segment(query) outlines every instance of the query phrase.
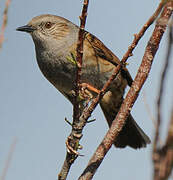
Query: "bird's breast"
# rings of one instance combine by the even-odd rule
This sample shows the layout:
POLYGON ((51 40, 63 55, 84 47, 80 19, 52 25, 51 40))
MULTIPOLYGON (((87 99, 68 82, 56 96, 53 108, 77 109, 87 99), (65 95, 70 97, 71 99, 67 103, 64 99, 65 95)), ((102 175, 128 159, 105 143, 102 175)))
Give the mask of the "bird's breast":
MULTIPOLYGON (((48 52, 44 52, 37 54, 37 61, 40 69, 44 75, 58 90, 64 94, 69 95, 71 94, 72 90, 74 90, 74 88, 76 77, 76 65, 72 58, 71 60, 69 57, 71 55, 64 55, 58 56, 52 53, 48 52)), ((105 64, 100 61, 102 60, 94 61, 88 57, 86 58, 85 55, 83 59, 82 74, 81 79, 82 83, 86 83, 98 89, 101 89, 112 73, 114 68, 114 66, 109 66, 109 63, 105 64)), ((114 84, 120 84, 122 79, 121 77, 115 81, 114 84)))

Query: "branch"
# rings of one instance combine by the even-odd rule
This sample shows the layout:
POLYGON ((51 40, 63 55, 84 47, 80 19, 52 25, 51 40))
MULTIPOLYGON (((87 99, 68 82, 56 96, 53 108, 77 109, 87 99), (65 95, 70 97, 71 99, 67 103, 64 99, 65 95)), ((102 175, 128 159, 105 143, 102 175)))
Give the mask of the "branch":
MULTIPOLYGON (((173 28, 172 22, 170 23, 169 32, 168 45, 167 52, 165 60, 165 62, 163 70, 161 77, 161 81, 160 86, 157 103, 157 123, 154 141, 153 148, 153 156, 154 174, 153 179, 156 180, 166 180, 170 175, 173 168, 173 122, 173 109, 171 115, 167 138, 164 146, 162 147, 161 148, 159 142, 160 128, 162 120, 161 115, 161 108, 163 97, 163 92, 165 85, 165 80, 167 71, 169 66, 170 60, 171 59, 170 56, 172 48, 173 42, 173 32, 172 28, 173 28)), ((172 9, 173 12, 173 1, 172 3, 172 7, 169 8, 172 9)))
POLYGON ((126 96, 125 100, 124 100, 118 113, 109 130, 101 143, 90 160, 86 168, 82 174, 79 178, 79 180, 91 180, 94 175, 97 169, 100 165, 103 160, 104 156, 105 156, 115 140, 122 128, 125 123, 125 121, 129 114, 135 102, 144 83, 147 78, 150 71, 153 60, 164 32, 165 32, 168 21, 172 13, 172 8, 173 2, 169 2, 165 7, 156 25, 152 35, 148 43, 143 57, 142 62, 139 68, 136 76, 134 82, 133 82, 131 87, 126 96))
POLYGON ((148 28, 156 19, 160 13, 165 3, 165 2, 166 1, 162 0, 157 8, 153 14, 144 25, 141 30, 140 30, 138 34, 134 34, 134 39, 132 43, 129 47, 128 50, 125 54, 122 59, 122 62, 127 62, 125 61, 129 58, 128 57, 132 56, 132 52, 138 43, 141 38, 144 34, 148 28))
POLYGON ((2 47, 2 45, 4 41, 4 34, 7 23, 8 15, 8 11, 11 0, 6 0, 5 8, 4 11, 3 16, 3 20, 0 33, 0 50, 2 47))
POLYGON ((90 0, 84 0, 83 6, 82 15, 79 17, 81 22, 80 25, 79 33, 78 37, 77 48, 76 47, 77 55, 77 67, 76 76, 75 93, 75 99, 73 113, 73 124, 78 123, 80 115, 79 104, 78 100, 79 96, 80 86, 81 82, 82 68, 83 49, 83 42, 85 33, 85 29, 84 31, 87 16, 87 12, 89 1, 90 0))
MULTIPOLYGON (((79 118, 83 109, 82 108, 83 104, 78 100, 79 98, 80 87, 81 81, 82 68, 83 48, 83 43, 85 31, 84 30, 87 16, 87 12, 89 1, 90 0, 84 0, 82 13, 80 17, 80 26, 77 45, 76 52, 77 50, 77 56, 76 61, 77 59, 77 64, 75 88, 75 94, 73 106, 73 120, 72 129, 71 133, 67 139, 66 143, 67 147, 67 151, 65 160, 62 168, 58 176, 58 180, 64 180, 66 179, 71 166, 74 162, 75 161, 79 154, 77 151, 80 147, 79 142, 82 136, 82 134, 83 126, 79 126, 79 118)), ((82 122, 85 124, 86 124, 86 122, 82 122)))

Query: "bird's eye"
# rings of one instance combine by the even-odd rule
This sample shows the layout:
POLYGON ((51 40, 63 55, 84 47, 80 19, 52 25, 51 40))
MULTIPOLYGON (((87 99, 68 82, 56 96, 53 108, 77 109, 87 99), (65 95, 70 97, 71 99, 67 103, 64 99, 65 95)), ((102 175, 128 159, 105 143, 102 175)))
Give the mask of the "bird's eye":
POLYGON ((49 29, 52 27, 52 23, 51 22, 47 22, 45 25, 46 28, 49 29))

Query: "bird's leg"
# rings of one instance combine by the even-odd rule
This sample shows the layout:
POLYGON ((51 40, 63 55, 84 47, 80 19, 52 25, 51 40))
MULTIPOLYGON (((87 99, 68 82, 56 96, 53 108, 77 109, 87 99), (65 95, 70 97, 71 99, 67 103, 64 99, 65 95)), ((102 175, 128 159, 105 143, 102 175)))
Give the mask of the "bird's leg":
POLYGON ((81 83, 80 86, 81 86, 81 90, 85 90, 83 91, 87 90, 89 90, 85 92, 87 93, 85 94, 88 94, 88 92, 92 95, 91 96, 93 95, 88 91, 90 91, 95 92, 93 93, 99 94, 100 92, 101 91, 96 88, 92 86, 87 83, 81 83))
POLYGON ((79 95, 80 93, 80 98, 84 100, 85 100, 85 107, 88 106, 88 105, 91 100, 92 98, 93 100, 93 93, 96 94, 100 93, 100 90, 99 90, 92 86, 86 83, 81 83, 80 86, 80 91, 79 95))
MULTIPOLYGON (((73 139, 71 138, 73 137, 69 136, 66 141, 66 145, 68 153, 72 153, 77 156, 79 156, 79 154, 72 146, 71 148, 70 141, 73 139)), ((77 147, 77 149, 78 149, 78 148, 77 147)))
MULTIPOLYGON (((88 106, 89 103, 92 98, 93 100, 93 93, 96 94, 100 93, 100 90, 99 90, 92 86, 86 83, 81 83, 80 86, 79 95, 79 99, 78 99, 80 103, 79 104, 81 112, 86 106, 88 106)), ((77 143, 77 145, 74 141, 73 143, 74 139, 76 139, 80 140, 80 139, 82 135, 81 133, 73 133, 70 135, 69 136, 66 141, 66 145, 68 153, 72 154, 75 156, 73 157, 80 156, 82 155, 77 152, 78 149, 81 149, 81 145, 77 143)), ((71 94, 75 95, 74 91, 72 91, 71 94)), ((72 124, 68 122, 71 126, 75 129, 72 124)), ((92 119, 91 122, 93 121, 92 119)), ((89 120, 88 122, 90 122, 89 120)))

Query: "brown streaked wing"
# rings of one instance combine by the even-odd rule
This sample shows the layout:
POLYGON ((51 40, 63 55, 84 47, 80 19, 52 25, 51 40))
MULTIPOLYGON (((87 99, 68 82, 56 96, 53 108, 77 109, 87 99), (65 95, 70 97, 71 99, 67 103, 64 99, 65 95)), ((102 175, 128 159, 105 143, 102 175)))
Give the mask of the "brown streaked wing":
MULTIPOLYGON (((100 40, 93 35, 88 32, 87 31, 85 37, 91 45, 91 47, 93 47, 95 54, 101 58, 108 61, 114 65, 117 66, 120 62, 120 61, 117 56, 114 55, 100 40)), ((122 76, 127 80, 129 86, 131 86, 131 85, 133 81, 133 80, 130 74, 127 69, 128 68, 123 68, 121 71, 122 76)))

